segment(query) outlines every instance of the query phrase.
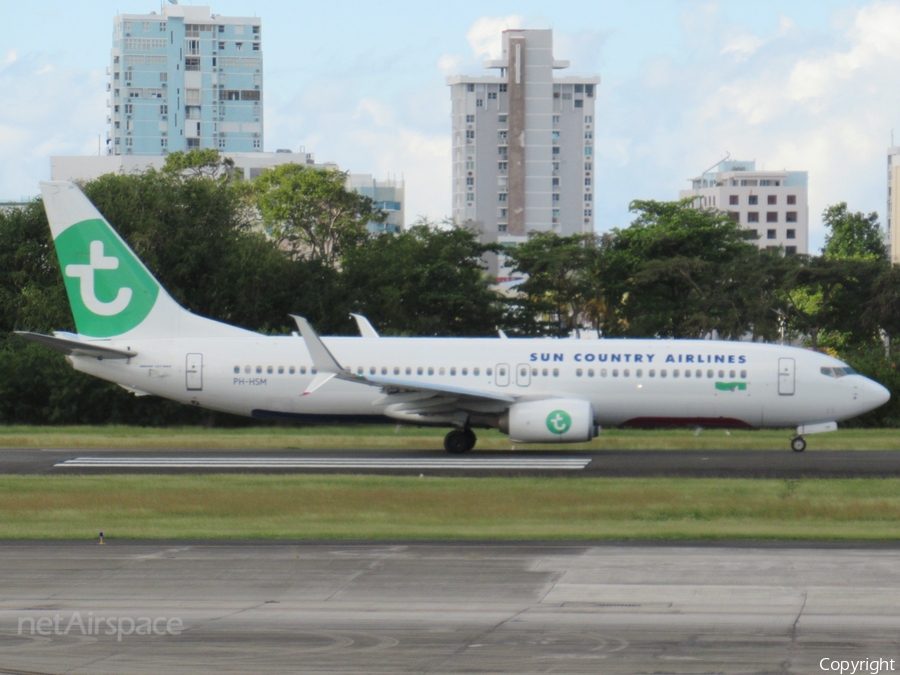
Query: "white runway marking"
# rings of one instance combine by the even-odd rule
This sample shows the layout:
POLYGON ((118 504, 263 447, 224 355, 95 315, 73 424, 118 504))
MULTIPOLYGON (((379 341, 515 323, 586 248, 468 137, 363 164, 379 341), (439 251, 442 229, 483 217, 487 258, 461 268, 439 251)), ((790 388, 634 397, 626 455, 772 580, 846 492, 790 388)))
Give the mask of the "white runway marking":
POLYGON ((55 464, 56 467, 71 468, 138 468, 145 469, 192 468, 215 469, 230 468, 265 469, 405 469, 428 470, 434 469, 497 470, 582 470, 591 462, 591 458, 412 458, 365 458, 327 457, 313 458, 271 457, 79 457, 55 464))

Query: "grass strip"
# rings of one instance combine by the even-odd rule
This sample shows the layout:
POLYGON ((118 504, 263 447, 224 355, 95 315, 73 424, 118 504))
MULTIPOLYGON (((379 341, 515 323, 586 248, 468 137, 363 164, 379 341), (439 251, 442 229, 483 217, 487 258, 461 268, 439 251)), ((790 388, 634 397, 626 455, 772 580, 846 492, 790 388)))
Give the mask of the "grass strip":
MULTIPOLYGON (((402 427, 391 425, 283 427, 251 427, 239 429, 211 429, 199 427, 152 428, 125 426, 76 426, 60 427, 10 426, 0 427, 0 448, 183 449, 331 449, 335 450, 358 449, 442 450, 445 429, 402 427)), ((692 430, 634 430, 604 429, 601 436, 589 443, 568 445, 519 445, 517 449, 535 449, 569 451, 585 449, 598 450, 714 450, 745 449, 786 451, 792 430, 725 431, 721 430, 704 430, 698 435, 692 430)), ((900 429, 850 429, 807 437, 809 450, 900 450, 900 429)), ((514 446, 507 437, 494 430, 478 430, 477 450, 511 450, 514 446)))
POLYGON ((110 538, 463 539, 602 539, 610 538, 661 539, 896 539, 900 533, 900 479, 799 480, 689 479, 670 478, 626 479, 392 477, 349 475, 244 475, 131 476, 0 476, 0 538, 91 538, 102 530, 110 538))

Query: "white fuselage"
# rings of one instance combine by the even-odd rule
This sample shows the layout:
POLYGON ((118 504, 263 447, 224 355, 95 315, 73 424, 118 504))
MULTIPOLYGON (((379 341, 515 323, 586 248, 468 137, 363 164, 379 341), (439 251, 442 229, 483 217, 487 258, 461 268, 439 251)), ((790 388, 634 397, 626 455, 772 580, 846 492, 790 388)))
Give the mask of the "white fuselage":
MULTIPOLYGON (((821 372, 845 364, 827 355, 799 348, 755 343, 694 340, 604 340, 331 337, 322 339, 341 366, 352 372, 432 385, 508 394, 520 400, 551 398, 579 398, 592 402, 596 424, 784 427, 844 420, 876 407, 888 399, 884 387, 858 374, 836 377, 821 372)), ((253 417, 311 419, 322 416, 368 417, 385 415, 384 396, 378 387, 334 378, 308 396, 301 395, 314 376, 312 360, 302 337, 246 335, 238 337, 101 341, 111 347, 138 352, 132 359, 108 360, 79 356, 69 357, 75 368, 134 390, 215 410, 253 417)))

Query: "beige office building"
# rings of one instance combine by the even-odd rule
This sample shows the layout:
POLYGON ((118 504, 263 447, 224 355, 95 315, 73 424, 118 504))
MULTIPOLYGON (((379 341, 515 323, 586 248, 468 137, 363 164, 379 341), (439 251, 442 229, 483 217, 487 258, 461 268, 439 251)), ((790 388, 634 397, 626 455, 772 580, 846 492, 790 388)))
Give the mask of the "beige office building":
POLYGON ((698 208, 712 208, 727 212, 731 219, 755 233, 760 248, 775 249, 782 248, 787 255, 808 253, 808 173, 804 171, 780 171, 756 170, 755 161, 724 160, 691 180, 692 188, 679 193, 680 199, 694 197, 694 205, 698 208))

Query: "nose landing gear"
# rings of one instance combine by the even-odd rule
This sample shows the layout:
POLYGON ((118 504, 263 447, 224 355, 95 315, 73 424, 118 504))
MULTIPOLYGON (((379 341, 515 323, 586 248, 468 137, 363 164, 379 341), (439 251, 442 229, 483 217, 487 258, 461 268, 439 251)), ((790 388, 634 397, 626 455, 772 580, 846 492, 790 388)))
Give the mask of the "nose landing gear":
POLYGON ((805 439, 801 436, 796 436, 791 441, 791 449, 795 452, 799 453, 804 451, 807 445, 805 439))
POLYGON ((475 446, 477 439, 476 434, 470 429, 454 429, 445 436, 444 443, 444 447, 446 451, 452 454, 461 454, 472 450, 475 446))

